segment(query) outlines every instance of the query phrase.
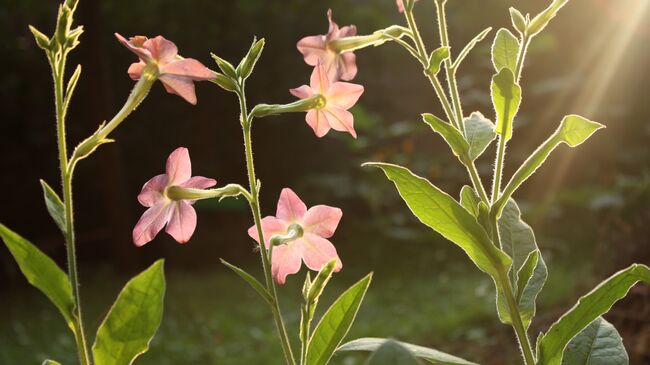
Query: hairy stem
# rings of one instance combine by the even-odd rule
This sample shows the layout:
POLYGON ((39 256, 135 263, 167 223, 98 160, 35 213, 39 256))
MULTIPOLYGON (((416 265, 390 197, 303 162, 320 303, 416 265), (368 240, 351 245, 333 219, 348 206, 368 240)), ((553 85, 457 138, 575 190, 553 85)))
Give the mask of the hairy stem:
POLYGON ((512 324, 522 353, 525 361, 525 365, 535 365, 535 360, 527 333, 522 321, 518 307, 514 297, 513 290, 508 275, 502 270, 499 271, 499 279, 501 282, 513 323, 512 324))
POLYGON ((271 294, 272 300, 271 310, 273 314, 276 327, 281 343, 285 359, 288 365, 296 365, 286 329, 281 313, 275 283, 272 277, 271 266, 269 259, 268 251, 265 245, 264 234, 261 222, 261 214, 259 204, 259 194, 257 181, 255 173, 252 147, 251 130, 251 121, 248 114, 246 103, 244 88, 242 84, 237 92, 241 113, 240 117, 242 126, 245 148, 245 152, 247 171, 249 182, 249 189, 251 196, 250 205, 255 225, 256 225, 260 244, 259 244, 262 263, 267 288, 271 294))

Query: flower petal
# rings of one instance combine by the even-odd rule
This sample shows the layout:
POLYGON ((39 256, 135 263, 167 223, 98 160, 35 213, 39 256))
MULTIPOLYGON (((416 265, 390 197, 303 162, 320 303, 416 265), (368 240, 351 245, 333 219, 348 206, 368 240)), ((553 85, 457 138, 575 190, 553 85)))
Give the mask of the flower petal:
POLYGON ((144 184, 142 188, 140 193, 137 198, 142 205, 146 207, 151 207, 161 200, 165 199, 163 193, 168 181, 167 175, 163 174, 156 176, 152 178, 144 184))
POLYGON ((328 8, 327 14, 329 25, 328 33, 326 37, 326 41, 330 41, 335 39, 338 38, 339 28, 337 24, 332 19, 332 10, 328 8))
POLYGON ((144 42, 143 47, 148 50, 149 50, 153 58, 160 64, 164 65, 171 62, 175 61, 177 56, 178 52, 177 46, 172 42, 159 35, 152 39, 148 39, 148 40, 144 42))
POLYGON ((404 5, 403 0, 396 0, 396 4, 398 9, 398 12, 402 13, 406 10, 405 9, 404 5))
POLYGON ((168 221, 172 210, 170 208, 171 202, 162 201, 148 209, 141 217, 134 228, 132 235, 134 244, 139 247, 151 241, 160 231, 168 221))
POLYGON ((161 67, 161 73, 177 76, 184 76, 196 81, 215 79, 215 73, 210 70, 197 60, 189 58, 186 59, 178 60, 168 63, 161 67))
POLYGON ((167 160, 166 167, 166 174, 168 178, 168 185, 179 185, 189 180, 191 176, 191 162, 188 149, 184 147, 179 147, 170 154, 167 160))
POLYGON ((284 188, 281 193, 277 206, 276 217, 290 223, 296 222, 302 219, 307 210, 305 203, 289 188, 284 188))
POLYGON ((353 126, 354 119, 352 113, 346 110, 341 109, 333 106, 323 109, 325 115, 328 123, 331 128, 338 131, 349 132, 354 138, 358 138, 353 126))
POLYGON ((364 91, 364 87, 361 85, 345 82, 335 82, 328 91, 326 97, 328 105, 334 105, 339 108, 346 110, 354 106, 364 91))
POLYGON ((165 231, 172 236, 178 243, 185 243, 189 241, 195 230, 197 223, 197 216, 195 210, 188 202, 182 200, 176 202, 172 205, 170 218, 165 231))
POLYGON ((297 44, 297 48, 304 58, 305 63, 311 66, 315 66, 321 61, 325 58, 326 49, 325 36, 321 35, 314 36, 308 36, 301 39, 297 44))
POLYGON ((358 35, 357 34, 357 29, 355 25, 347 25, 349 26, 345 26, 341 27, 338 33, 338 38, 350 37, 358 35))
POLYGON ((299 246, 292 242, 291 243, 274 247, 272 257, 272 274, 278 284, 284 284, 288 275, 297 273, 300 269, 301 265, 301 258, 299 246))
POLYGON ((320 62, 314 69, 311 75, 310 81, 310 85, 312 89, 315 93, 324 94, 330 87, 330 81, 325 66, 320 62))
POLYGON ((216 185, 217 181, 214 179, 209 178, 200 176, 194 176, 185 182, 179 185, 185 188, 206 189, 216 185))
POLYGON ((332 237, 339 223, 342 216, 342 212, 341 209, 324 205, 317 205, 308 209, 302 220, 302 227, 305 233, 311 233, 326 238, 332 237))
POLYGON ((313 91, 310 87, 306 85, 302 85, 301 87, 295 88, 289 90, 291 94, 301 99, 305 99, 310 97, 313 95, 313 91))
POLYGON ((319 271, 326 263, 335 258, 336 258, 337 263, 334 271, 338 271, 343 267, 334 246, 330 241, 314 234, 306 233, 302 238, 293 242, 294 245, 300 245, 301 247, 302 258, 308 268, 312 270, 319 271))
POLYGON ((309 126, 313 129, 317 137, 321 138, 327 134, 331 128, 323 111, 321 110, 311 109, 313 110, 308 111, 306 117, 306 121, 309 126))
POLYGON ((159 76, 159 78, 163 84, 167 92, 178 95, 191 104, 196 106, 197 100, 194 85, 192 79, 184 76, 177 76, 169 74, 163 74, 159 76))
POLYGON ((340 79, 348 81, 352 80, 356 75, 358 70, 356 64, 356 55, 352 52, 345 52, 337 56, 337 67, 338 77, 335 79, 340 79))
POLYGON ((132 80, 136 80, 140 79, 142 72, 146 65, 144 62, 140 61, 141 62, 131 64, 127 72, 132 80))
MULTIPOLYGON (((282 234, 286 234, 289 224, 282 220, 272 216, 267 216, 261 220, 263 235, 264 233, 265 245, 268 249, 269 246, 270 238, 275 235, 282 234)), ((249 236, 259 243, 259 237, 256 224, 248 229, 249 236)))
MULTIPOLYGON (((150 51, 144 48, 135 45, 130 41, 126 39, 118 33, 114 33, 115 36, 121 44, 122 44, 128 49, 139 57, 143 61, 147 62, 152 59, 152 55, 150 51)), ((147 37, 141 37, 145 39, 147 37)))

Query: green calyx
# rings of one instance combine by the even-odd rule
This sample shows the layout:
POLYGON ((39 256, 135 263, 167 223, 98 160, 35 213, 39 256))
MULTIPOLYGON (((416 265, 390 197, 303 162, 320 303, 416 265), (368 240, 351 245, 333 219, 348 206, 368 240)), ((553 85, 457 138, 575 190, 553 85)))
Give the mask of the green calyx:
POLYGON ((400 39, 405 35, 410 35, 410 30, 404 27, 396 25, 392 26, 378 30, 369 35, 347 37, 335 40, 328 44, 329 49, 337 53, 350 52, 370 46, 378 46, 390 40, 400 39))
POLYGON ((163 193, 166 197, 173 201, 190 200, 199 200, 215 198, 222 199, 228 197, 235 197, 243 194, 248 199, 250 199, 250 195, 241 185, 235 184, 229 184, 223 187, 214 189, 205 189, 187 188, 175 185, 167 187, 163 193))
POLYGON ((300 112, 305 112, 312 109, 321 109, 325 107, 327 103, 326 98, 320 94, 316 94, 308 98, 299 100, 295 102, 287 104, 259 104, 254 107, 251 112, 251 117, 263 117, 271 115, 276 115, 285 113, 300 112))
POLYGON ((300 238, 304 235, 304 230, 298 223, 292 223, 288 228, 286 234, 282 235, 276 235, 271 238, 270 242, 272 246, 277 246, 289 243, 296 240, 300 238))

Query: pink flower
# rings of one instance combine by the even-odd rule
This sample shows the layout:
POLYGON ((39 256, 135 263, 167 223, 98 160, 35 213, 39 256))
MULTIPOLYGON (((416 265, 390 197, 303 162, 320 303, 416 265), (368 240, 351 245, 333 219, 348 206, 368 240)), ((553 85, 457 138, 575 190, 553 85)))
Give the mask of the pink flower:
MULTIPOLYGON (((404 3, 403 0, 396 0, 396 4, 399 12, 402 13, 405 11, 404 3)), ((417 1, 419 0, 414 0, 414 2, 417 1)))
MULTIPOLYGON (((271 237, 275 235, 285 235, 290 224, 299 224, 303 230, 302 237, 288 243, 274 247, 272 255, 272 275, 279 284, 284 284, 287 276, 299 272, 302 260, 309 269, 317 271, 334 258, 338 261, 334 271, 339 271, 343 266, 332 243, 327 239, 333 235, 342 216, 342 210, 321 204, 307 209, 305 204, 290 188, 284 188, 281 193, 277 207, 276 216, 268 216, 262 219, 262 229, 264 233, 265 244, 268 249, 271 237)), ((248 229, 248 234, 259 243, 260 242, 256 225, 248 229)))
POLYGON ((191 177, 191 162, 187 148, 181 147, 173 151, 168 158, 166 165, 166 173, 154 177, 145 183, 138 197, 138 201, 144 206, 148 208, 137 223, 133 231, 133 240, 136 246, 142 246, 152 240, 162 229, 166 225, 166 232, 180 243, 186 243, 191 237, 196 227, 197 219, 195 210, 192 206, 194 200, 171 200, 166 193, 168 188, 172 186, 179 186, 184 188, 205 189, 216 185, 216 180, 199 176, 191 177))
POLYGON ((365 89, 360 85, 344 82, 335 82, 331 83, 322 64, 318 64, 313 70, 310 81, 310 86, 305 85, 289 90, 293 95, 299 98, 304 99, 317 95, 323 96, 323 103, 318 108, 312 109, 307 112, 306 119, 307 124, 312 128, 318 137, 322 137, 327 134, 330 129, 341 131, 348 132, 355 138, 357 136, 353 126, 354 118, 351 112, 348 111, 357 101, 365 89))
POLYGON ((324 64, 331 81, 340 79, 348 81, 353 79, 357 73, 356 58, 353 52, 347 52, 341 53, 331 48, 330 43, 335 40, 347 37, 355 36, 357 32, 355 25, 345 26, 341 28, 332 20, 332 12, 330 8, 327 13, 329 24, 329 32, 325 35, 320 35, 304 37, 297 44, 298 50, 303 54, 305 62, 309 65, 316 66, 320 63, 324 64))
POLYGON ((158 77, 161 81, 167 92, 178 95, 187 101, 192 104, 196 104, 197 100, 193 81, 201 81, 215 79, 215 74, 200 62, 194 59, 188 58, 182 59, 178 57, 178 50, 175 44, 161 36, 150 39, 144 36, 135 36, 127 40, 116 32, 115 35, 121 43, 140 58, 140 61, 131 65, 128 70, 129 76, 136 81, 140 78, 145 67, 149 65, 157 65, 158 77))

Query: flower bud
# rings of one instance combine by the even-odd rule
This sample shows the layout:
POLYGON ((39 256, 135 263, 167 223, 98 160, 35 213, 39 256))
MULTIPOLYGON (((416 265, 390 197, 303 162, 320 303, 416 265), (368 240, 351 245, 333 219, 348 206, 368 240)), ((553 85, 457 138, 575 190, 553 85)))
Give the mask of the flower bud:
POLYGON ((72 10, 66 5, 64 4, 59 7, 59 10, 57 22, 55 34, 55 37, 58 43, 62 46, 66 44, 67 39, 70 29, 72 21, 72 10))
POLYGON ((567 0, 554 0, 547 8, 532 19, 528 25, 527 29, 527 33, 529 36, 533 36, 540 32, 547 26, 551 19, 552 19, 556 16, 558 11, 569 1, 567 0))
POLYGON ((407 28, 400 26, 394 25, 383 29, 377 30, 370 35, 360 36, 354 36, 337 39, 332 41, 329 45, 329 47, 335 50, 339 53, 348 52, 371 46, 378 46, 386 42, 397 38, 399 39, 410 32, 407 28))
POLYGON ((50 43, 50 39, 44 34, 34 27, 30 25, 29 24, 29 29, 33 35, 37 44, 41 49, 46 50, 50 50, 51 48, 50 43))
POLYGON ((227 91, 234 92, 236 89, 236 85, 231 78, 228 77, 223 74, 219 73, 215 73, 215 78, 210 81, 217 85, 223 89, 227 91))
POLYGON ((237 73, 233 65, 227 61, 221 58, 213 53, 211 53, 212 58, 213 58, 222 72, 233 80, 237 80, 237 73))
POLYGON ((316 303, 323 292, 325 287, 330 279, 334 270, 336 266, 337 260, 333 259, 323 265, 317 276, 313 281, 308 291, 307 299, 307 303, 311 304, 316 303))
POLYGON ((319 94, 316 94, 311 97, 287 104, 258 104, 252 109, 251 114, 254 117, 263 117, 278 114, 296 112, 304 112, 313 109, 319 109, 325 106, 326 102, 325 97, 319 94))
POLYGON ((258 41, 254 40, 246 56, 242 59, 240 63, 237 67, 236 72, 240 78, 245 79, 251 74, 264 48, 265 41, 263 38, 258 41))
POLYGON ((79 26, 74 29, 70 31, 67 37, 65 45, 66 48, 71 49, 75 48, 79 43, 79 38, 84 31, 83 26, 79 26))

